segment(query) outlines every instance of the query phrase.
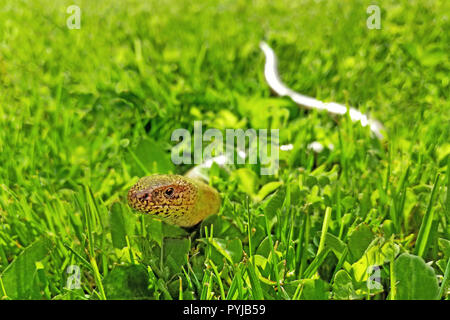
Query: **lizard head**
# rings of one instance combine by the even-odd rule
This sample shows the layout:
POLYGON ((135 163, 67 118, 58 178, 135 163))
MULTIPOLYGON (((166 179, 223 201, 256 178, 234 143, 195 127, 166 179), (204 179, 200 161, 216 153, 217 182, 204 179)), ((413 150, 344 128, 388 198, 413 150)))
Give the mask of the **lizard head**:
POLYGON ((171 220, 175 219, 191 211, 195 205, 198 195, 198 188, 190 179, 179 175, 171 175, 158 174, 147 176, 140 179, 136 184, 132 186, 128 193, 128 203, 134 209, 140 212, 158 216, 164 219, 171 220))

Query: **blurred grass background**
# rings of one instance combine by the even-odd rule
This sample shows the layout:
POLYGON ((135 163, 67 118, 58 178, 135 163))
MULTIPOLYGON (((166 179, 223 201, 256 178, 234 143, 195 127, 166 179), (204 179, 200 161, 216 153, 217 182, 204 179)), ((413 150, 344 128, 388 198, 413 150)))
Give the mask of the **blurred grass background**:
MULTIPOLYGON (((445 250, 449 236, 448 160, 450 151, 449 52, 450 3, 446 1, 350 1, 345 3, 317 1, 156 1, 0 1, 0 201, 0 275, 7 267, 36 240, 47 238, 55 250, 49 255, 38 255, 40 249, 32 249, 43 262, 33 286, 21 292, 9 293, 7 283, 2 294, 9 297, 82 298, 64 290, 67 265, 85 263, 83 291, 90 298, 106 297, 102 283, 114 266, 126 261, 112 253, 121 246, 112 242, 110 234, 112 203, 121 203, 120 213, 136 220, 136 231, 122 230, 134 242, 134 236, 148 237, 145 218, 132 216, 125 204, 125 193, 137 177, 149 172, 171 171, 181 173, 185 169, 164 165, 171 148, 170 135, 175 128, 192 128, 194 120, 203 120, 205 126, 222 129, 281 127, 281 143, 294 142, 295 152, 284 159, 287 166, 277 179, 301 185, 313 175, 316 168, 329 173, 329 184, 305 183, 307 194, 317 193, 317 200, 300 195, 295 207, 311 214, 314 219, 307 223, 300 219, 298 230, 311 229, 311 238, 299 237, 295 245, 295 280, 317 257, 313 233, 322 229, 325 206, 333 208, 329 232, 346 242, 354 227, 365 221, 377 235, 385 219, 394 223, 393 233, 404 251, 418 253, 414 245, 421 226, 430 226, 421 255, 428 261, 444 260, 434 270, 443 277, 448 254, 445 250), (300 112, 290 101, 272 99, 263 77, 264 58, 258 47, 260 40, 267 40, 278 54, 283 81, 295 90, 322 100, 346 103, 369 113, 385 125, 388 135, 382 144, 372 139, 368 131, 344 120, 338 125, 325 114, 300 112), (368 30, 366 7, 377 3, 381 9, 381 30, 368 30), (73 4, 81 8, 81 30, 66 28, 67 7, 73 4), (316 158, 306 151, 306 145, 315 140, 336 148, 316 158), (130 159, 130 149, 144 162, 155 160, 145 173, 130 159), (350 223, 343 225, 338 214, 348 213, 350 223), (336 163, 339 169, 337 177, 332 170, 336 163), (145 147, 149 154, 138 154, 145 147)), ((265 191, 255 196, 271 178, 255 178, 246 171, 240 171, 232 185, 218 179, 216 183, 224 198, 236 207, 224 205, 221 215, 232 217, 245 236, 248 226, 245 194, 254 199, 263 198, 265 191), (238 190, 244 179, 251 189, 238 190)), ((199 279, 223 278, 224 284, 217 283, 216 295, 193 286, 185 289, 195 298, 224 297, 236 278, 248 272, 233 266, 228 276, 221 268, 220 274, 199 268, 193 271, 199 279)), ((180 278, 184 286, 194 275, 176 270, 156 272, 159 267, 152 265, 154 289, 145 296, 179 298, 179 292, 169 286, 180 278)), ((320 278, 330 286, 343 261, 326 261, 332 270, 324 270, 320 278)), ((289 231, 279 216, 274 241, 284 240, 289 231)), ((208 262, 209 241, 188 244, 188 250, 197 248, 208 262)), ((125 247, 139 257, 143 250, 138 245, 126 242, 125 247)), ((254 281, 247 292, 239 292, 239 298, 252 298, 254 281)), ((287 298, 268 289, 264 297, 287 298)), ((241 237, 225 232, 219 237, 227 240, 241 237)), ((262 231, 268 237, 271 232, 262 224, 262 231)), ((258 203, 251 213, 258 215, 258 203)), ((273 267, 279 263, 267 257, 273 267)), ((377 296, 386 299, 388 291, 377 296)))

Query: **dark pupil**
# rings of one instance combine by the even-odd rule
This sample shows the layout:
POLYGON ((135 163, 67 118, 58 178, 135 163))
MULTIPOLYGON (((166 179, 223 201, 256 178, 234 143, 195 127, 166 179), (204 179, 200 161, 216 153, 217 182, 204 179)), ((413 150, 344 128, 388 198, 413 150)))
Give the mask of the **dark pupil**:
POLYGON ((174 188, 169 188, 165 190, 165 193, 167 196, 171 196, 172 195, 174 190, 172 189, 174 188))

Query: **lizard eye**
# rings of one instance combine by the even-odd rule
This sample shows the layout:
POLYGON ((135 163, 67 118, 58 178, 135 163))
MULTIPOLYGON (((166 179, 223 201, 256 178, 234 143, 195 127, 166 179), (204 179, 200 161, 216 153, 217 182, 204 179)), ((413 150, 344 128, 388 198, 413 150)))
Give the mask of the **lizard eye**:
POLYGON ((174 189, 170 187, 171 188, 167 188, 164 192, 164 195, 168 198, 172 197, 173 193, 174 193, 174 189))

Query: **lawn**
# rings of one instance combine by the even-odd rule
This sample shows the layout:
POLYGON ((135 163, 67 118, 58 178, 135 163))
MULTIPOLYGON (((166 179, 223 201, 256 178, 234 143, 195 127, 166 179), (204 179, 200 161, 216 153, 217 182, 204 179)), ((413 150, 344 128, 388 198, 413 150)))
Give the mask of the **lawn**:
POLYGON ((0 298, 7 299, 238 299, 449 299, 450 255, 450 29, 450 1, 241 1, 156 1, 0 0, 0 233, 0 298), (140 177, 154 173, 184 173, 193 165, 175 165, 171 162, 172 132, 180 127, 193 132, 194 122, 201 120, 204 129, 280 129, 280 144, 293 144, 293 150, 280 152, 280 169, 276 175, 260 175, 259 165, 235 165, 227 175, 216 166, 210 171, 210 182, 220 193, 223 202, 219 214, 206 218, 199 227, 186 230, 136 212, 127 206, 127 191, 140 177), (325 113, 304 111, 287 98, 273 97, 263 77, 264 56, 258 46, 261 40, 267 41, 278 55, 281 78, 294 90, 327 102, 332 100, 355 107, 381 121, 386 129, 384 140, 377 140, 367 128, 344 117, 334 118, 325 113), (81 10, 80 29, 67 28, 67 8, 75 3, 81 10), (380 6, 381 29, 367 28, 368 6, 374 4, 380 6), (326 147, 317 154, 307 147, 316 140, 326 147))

